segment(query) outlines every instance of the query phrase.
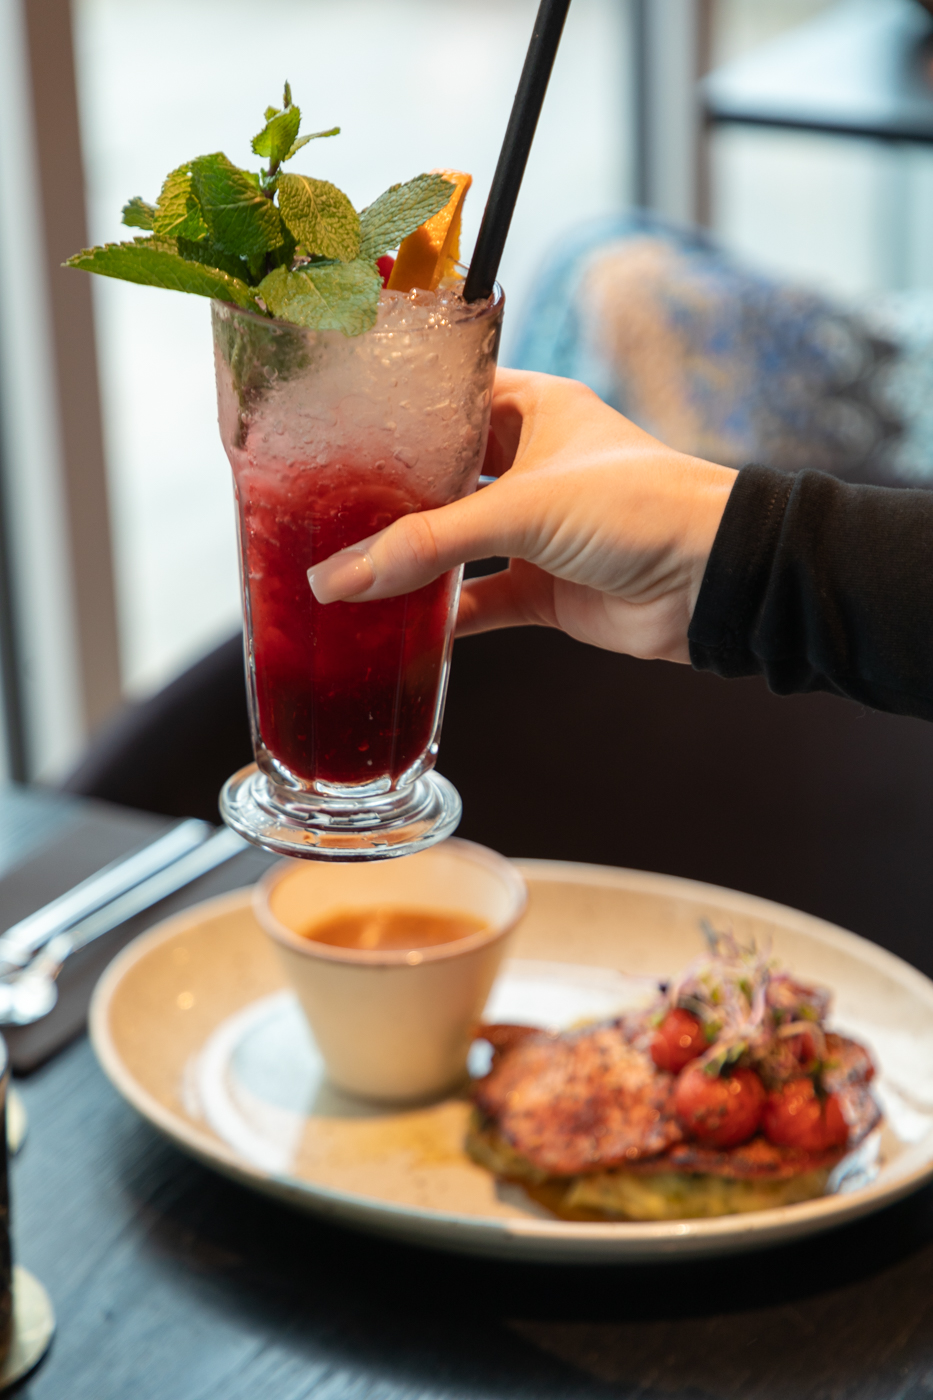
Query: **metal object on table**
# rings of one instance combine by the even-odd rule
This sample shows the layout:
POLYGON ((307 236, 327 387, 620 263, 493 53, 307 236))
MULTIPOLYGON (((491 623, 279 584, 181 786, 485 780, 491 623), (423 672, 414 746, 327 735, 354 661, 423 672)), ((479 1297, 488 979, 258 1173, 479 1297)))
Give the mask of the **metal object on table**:
MULTIPOLYGON (((11 1228, 8 1183, 8 1151, 6 1139, 0 1145, 0 1390, 5 1390, 21 1379, 38 1364, 49 1346, 55 1327, 54 1313, 47 1294, 39 1281, 25 1269, 12 1266, 10 1232, 11 1228)), ((0 1123, 7 1125, 10 1105, 10 1059, 5 1043, 0 1038, 0 1123)))
POLYGON ((16 1156, 23 1146, 28 1129, 28 1115, 21 1096, 15 1088, 10 1085, 7 1090, 6 1107, 6 1128, 7 1150, 10 1157, 16 1156))
POLYGON ((112 862, 64 894, 10 927, 0 937, 0 976, 27 965, 37 952, 53 938, 71 928, 199 848, 209 839, 213 830, 209 823, 196 819, 189 819, 179 823, 154 841, 127 856, 112 862))
POLYGON ((55 1315, 49 1295, 37 1278, 21 1266, 15 1265, 13 1271, 12 1293, 13 1305, 10 1338, 7 1352, 0 1365, 0 1390, 6 1390, 24 1377, 38 1365, 48 1349, 55 1331, 55 1315))
POLYGON ((50 940, 26 967, 10 974, 0 984, 0 1025, 28 1026, 49 1013, 56 1004, 58 994, 56 980, 63 964, 72 954, 248 848, 248 841, 225 827, 184 856, 50 940))

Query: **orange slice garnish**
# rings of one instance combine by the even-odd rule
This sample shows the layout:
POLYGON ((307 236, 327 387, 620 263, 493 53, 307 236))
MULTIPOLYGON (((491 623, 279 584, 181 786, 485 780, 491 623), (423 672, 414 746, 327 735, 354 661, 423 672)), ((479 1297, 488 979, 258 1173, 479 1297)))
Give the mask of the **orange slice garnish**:
POLYGON ((459 255, 459 246, 463 201, 472 181, 472 175, 447 169, 430 172, 439 174, 457 186, 447 204, 403 241, 387 284, 389 290, 407 292, 416 288, 434 292, 443 277, 451 275, 459 255))

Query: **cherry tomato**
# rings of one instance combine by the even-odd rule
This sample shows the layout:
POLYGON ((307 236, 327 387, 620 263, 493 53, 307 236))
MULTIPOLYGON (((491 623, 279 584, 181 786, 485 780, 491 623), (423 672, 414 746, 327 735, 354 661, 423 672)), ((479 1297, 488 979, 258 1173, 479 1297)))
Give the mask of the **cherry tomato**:
POLYGON ((774 1145, 795 1147, 808 1151, 817 1152, 844 1145, 848 1139, 848 1126, 843 1115, 838 1095, 833 1093, 821 1099, 817 1094, 811 1078, 800 1078, 791 1081, 769 1094, 764 1109, 762 1121, 765 1134, 774 1145))
POLYGON ((384 255, 378 259, 376 265, 384 287, 386 287, 396 259, 390 255, 384 255))
POLYGON ((738 1068, 730 1074, 710 1075, 701 1064, 690 1064, 680 1074, 675 1085, 674 1098, 675 1111, 683 1127, 701 1144, 722 1148, 738 1145, 753 1136, 759 1125, 767 1094, 758 1075, 750 1069, 738 1068))
POLYGON ((667 1013, 655 1032, 651 1046, 651 1057, 658 1068, 676 1074, 691 1060, 703 1052, 708 1047, 700 1021, 684 1009, 676 1008, 667 1013))

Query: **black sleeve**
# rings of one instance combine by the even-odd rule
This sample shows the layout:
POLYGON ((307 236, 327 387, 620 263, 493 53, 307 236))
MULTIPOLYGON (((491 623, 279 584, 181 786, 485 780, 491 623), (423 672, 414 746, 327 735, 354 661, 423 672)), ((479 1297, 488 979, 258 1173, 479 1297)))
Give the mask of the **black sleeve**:
POLYGON ((847 484, 812 470, 792 476, 770 469, 747 466, 737 477, 715 540, 689 631, 690 656, 694 667, 730 678, 764 673, 770 688, 781 695, 822 689, 849 697, 877 709, 933 720, 933 492, 847 484))

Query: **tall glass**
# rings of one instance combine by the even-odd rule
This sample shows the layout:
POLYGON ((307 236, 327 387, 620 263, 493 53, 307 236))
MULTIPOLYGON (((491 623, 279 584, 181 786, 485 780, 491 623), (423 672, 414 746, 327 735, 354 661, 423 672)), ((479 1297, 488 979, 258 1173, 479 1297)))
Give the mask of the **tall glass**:
POLYGON ((384 295, 376 327, 358 336, 311 331, 214 301, 213 323, 221 437, 233 470, 238 521, 250 712, 256 763, 230 778, 220 798, 225 822, 258 844, 289 855, 356 860, 408 854, 450 834, 460 819, 460 799, 452 785, 434 772, 462 570, 452 570, 417 592, 389 600, 317 604, 307 580, 308 567, 382 529, 404 514, 444 504, 475 491, 483 459, 504 299, 498 287, 490 300, 470 307, 447 294, 384 295))

